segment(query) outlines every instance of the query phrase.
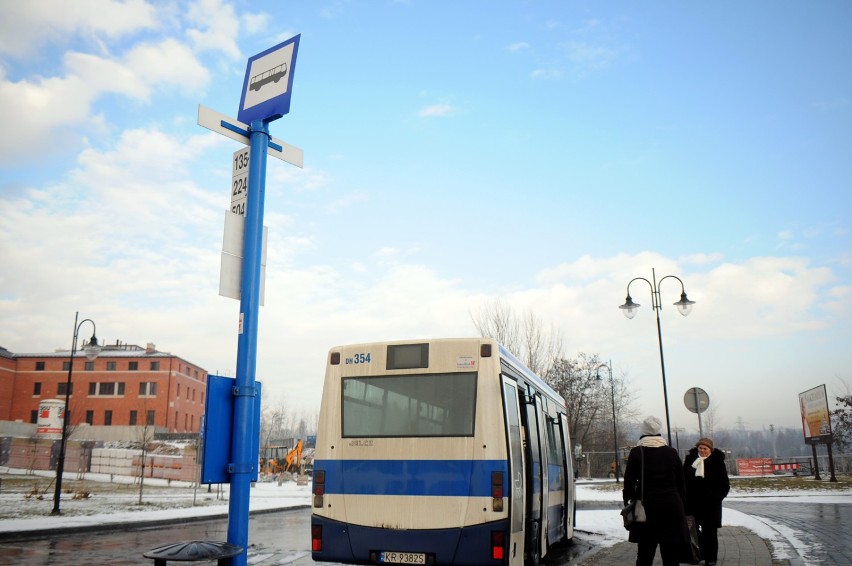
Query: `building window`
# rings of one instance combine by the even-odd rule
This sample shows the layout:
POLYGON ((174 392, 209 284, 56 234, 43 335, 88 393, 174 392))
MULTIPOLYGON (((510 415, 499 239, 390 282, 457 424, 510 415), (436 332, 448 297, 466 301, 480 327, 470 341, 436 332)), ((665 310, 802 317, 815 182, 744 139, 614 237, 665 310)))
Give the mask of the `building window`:
POLYGON ((136 426, 137 422, 138 414, 136 410, 131 410, 130 412, 129 421, 129 425, 132 426, 136 426))
POLYGON ((196 380, 198 379, 199 375, 198 376, 198 371, 196 370, 194 370, 194 376, 196 380))
POLYGON ((147 412, 147 420, 146 422, 148 426, 153 426, 155 422, 155 412, 154 410, 150 410, 148 411, 147 412))
POLYGON ((107 426, 111 426, 112 424, 112 410, 105 410, 104 415, 104 425, 107 426))
POLYGON ((178 427, 178 422, 179 412, 176 411, 174 416, 174 420, 173 425, 175 431, 177 431, 178 427))
POLYGON ((92 410, 87 410, 86 413, 86 423, 90 425, 94 425, 94 411, 92 410))
POLYGON ((30 419, 30 423, 33 424, 37 424, 38 422, 38 410, 31 410, 30 419))
POLYGON ((156 396, 156 382, 141 382, 139 385, 139 396, 156 396))
POLYGON ((108 371, 115 371, 116 369, 116 362, 114 361, 108 361, 106 365, 107 372, 108 371))
POLYGON ((45 362, 43 361, 36 361, 35 364, 35 370, 38 371, 44 371, 45 369, 45 362))
POLYGON ((33 395, 36 396, 40 395, 41 393, 42 386, 41 382, 35 382, 34 384, 33 395))
POLYGON ((125 389, 125 382, 93 382, 89 384, 89 389, 88 394, 91 396, 120 396, 124 395, 125 389))
POLYGON ((150 364, 150 369, 153 371, 159 371, 160 369, 160 362, 158 361, 151 361, 150 364))
POLYGON ((93 371, 94 369, 94 361, 86 361, 85 364, 84 369, 87 371, 93 371))
POLYGON ((66 382, 59 382, 57 389, 57 396, 66 396, 66 389, 68 395, 73 395, 73 383, 68 387, 69 384, 66 382))
POLYGON ((128 370, 131 371, 137 371, 138 369, 138 361, 129 361, 128 364, 128 370))
POLYGON ((62 367, 63 371, 67 371, 69 370, 71 366, 71 362, 69 361, 64 361, 62 367))
POLYGON ((177 384, 176 387, 176 398, 179 398, 180 396, 180 384, 177 384))

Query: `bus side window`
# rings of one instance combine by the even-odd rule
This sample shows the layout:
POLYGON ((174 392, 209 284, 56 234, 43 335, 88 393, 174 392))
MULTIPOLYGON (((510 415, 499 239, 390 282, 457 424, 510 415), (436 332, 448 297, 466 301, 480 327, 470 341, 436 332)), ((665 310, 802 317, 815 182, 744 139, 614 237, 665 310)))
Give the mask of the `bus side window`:
POLYGON ((556 465, 562 461, 558 449, 557 437, 559 436, 558 423, 549 414, 547 417, 547 434, 548 456, 548 463, 551 465, 556 465))

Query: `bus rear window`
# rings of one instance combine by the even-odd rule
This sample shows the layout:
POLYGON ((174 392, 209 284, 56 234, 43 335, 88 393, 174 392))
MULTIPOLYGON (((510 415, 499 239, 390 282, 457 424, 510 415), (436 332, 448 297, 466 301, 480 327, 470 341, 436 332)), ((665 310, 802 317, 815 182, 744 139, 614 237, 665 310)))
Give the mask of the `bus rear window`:
POLYGON ((342 381, 342 437, 423 437, 446 436, 472 436, 475 411, 476 383, 476 373, 440 374, 347 378, 342 381))

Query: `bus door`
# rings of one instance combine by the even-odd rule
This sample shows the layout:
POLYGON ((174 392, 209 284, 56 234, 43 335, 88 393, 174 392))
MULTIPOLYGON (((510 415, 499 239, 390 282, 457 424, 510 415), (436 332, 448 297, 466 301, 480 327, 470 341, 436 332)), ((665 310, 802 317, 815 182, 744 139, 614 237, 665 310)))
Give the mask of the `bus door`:
POLYGON ((531 387, 527 393, 522 418, 525 433, 525 453, 527 478, 526 493, 527 497, 525 522, 526 526, 525 548, 527 556, 527 562, 531 564, 538 564, 540 557, 544 555, 542 531, 544 510, 543 499, 543 468, 542 431, 539 417, 543 412, 540 398, 531 387))
POLYGON ((503 376, 503 389, 505 420, 509 461, 508 470, 507 487, 510 491, 509 498, 509 511, 510 515, 509 526, 510 533, 507 548, 507 564, 522 564, 524 555, 524 524, 525 478, 522 434, 520 422, 520 411, 517 384, 513 381, 503 376))
POLYGON ((573 469, 570 448, 571 444, 567 414, 560 414, 560 426, 562 434, 563 454, 563 467, 565 476, 564 499, 565 510, 563 523, 564 527, 564 532, 566 539, 572 539, 576 516, 575 491, 575 486, 573 469))

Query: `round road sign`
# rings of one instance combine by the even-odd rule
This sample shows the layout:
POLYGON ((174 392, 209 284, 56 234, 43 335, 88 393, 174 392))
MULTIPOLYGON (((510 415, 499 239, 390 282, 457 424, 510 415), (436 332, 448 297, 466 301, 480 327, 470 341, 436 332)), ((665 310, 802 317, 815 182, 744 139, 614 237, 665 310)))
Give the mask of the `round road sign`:
POLYGON ((694 387, 686 391, 684 398, 685 405, 688 410, 694 413, 700 413, 705 411, 709 406, 709 396, 702 388, 694 387))

